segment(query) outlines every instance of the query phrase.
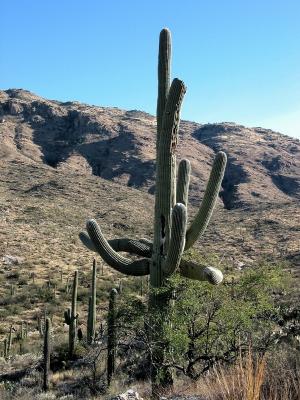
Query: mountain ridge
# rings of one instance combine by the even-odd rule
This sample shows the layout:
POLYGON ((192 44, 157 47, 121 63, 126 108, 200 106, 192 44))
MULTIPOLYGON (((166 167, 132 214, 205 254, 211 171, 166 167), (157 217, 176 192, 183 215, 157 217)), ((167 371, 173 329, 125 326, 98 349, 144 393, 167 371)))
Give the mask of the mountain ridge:
MULTIPOLYGON (((95 106, 74 102, 63 102, 45 99, 22 89, 9 89, 0 93, 0 123, 1 145, 0 156, 2 160, 11 159, 20 159, 27 163, 45 164, 52 168, 97 176, 154 194, 156 120, 154 116, 138 110, 123 110, 116 108, 95 106)), ((222 150, 226 152, 229 160, 222 186, 220 200, 227 209, 250 207, 258 203, 281 203, 298 201, 300 197, 300 141, 269 129, 259 128, 249 128, 229 122, 210 124, 202 124, 183 120, 180 124, 178 152, 178 159, 187 158, 191 161, 192 171, 190 190, 190 200, 194 205, 201 199, 215 151, 222 150)))

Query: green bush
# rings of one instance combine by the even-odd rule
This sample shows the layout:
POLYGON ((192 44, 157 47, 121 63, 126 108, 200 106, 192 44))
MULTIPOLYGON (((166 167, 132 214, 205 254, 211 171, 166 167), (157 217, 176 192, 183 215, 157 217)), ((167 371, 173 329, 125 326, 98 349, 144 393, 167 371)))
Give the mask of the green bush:
MULTIPOLYGON (((170 297, 171 306, 168 313, 159 313, 153 318, 162 318, 161 323, 164 327, 164 333, 170 345, 170 352, 168 356, 168 362, 186 375, 193 379, 197 379, 217 363, 232 363, 240 353, 246 352, 251 344, 253 351, 263 352, 270 348, 275 342, 274 332, 282 310, 274 293, 283 293, 288 283, 283 267, 269 264, 263 262, 252 267, 226 277, 224 283, 216 287, 204 282, 187 280, 177 275, 169 279, 166 295, 170 297)), ((134 291, 131 295, 126 293, 120 297, 118 317, 119 333, 122 342, 125 338, 132 342, 134 337, 147 342, 147 325, 149 318, 144 300, 140 298, 134 291)), ((209 265, 218 266, 219 262, 216 256, 210 255, 207 260, 193 251, 187 256, 198 262, 204 262, 209 265)), ((150 343, 145 343, 145 350, 150 343)))

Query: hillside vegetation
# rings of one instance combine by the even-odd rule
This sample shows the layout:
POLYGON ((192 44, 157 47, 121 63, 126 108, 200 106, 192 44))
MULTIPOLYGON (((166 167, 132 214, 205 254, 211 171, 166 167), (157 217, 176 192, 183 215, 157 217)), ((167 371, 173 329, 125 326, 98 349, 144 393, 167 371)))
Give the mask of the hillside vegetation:
MULTIPOLYGON (((145 397, 149 396, 149 383, 146 336, 148 279, 126 277, 113 270, 97 257, 97 339, 93 346, 86 345, 86 334, 89 298, 91 294, 91 268, 95 254, 85 248, 77 237, 88 218, 95 218, 108 239, 123 237, 153 239, 155 118, 138 110, 130 111, 84 105, 76 102, 63 103, 43 99, 27 91, 14 89, 0 92, 0 298, 0 355, 0 397, 4 399, 49 398, 84 399, 108 397, 133 385, 145 397), (117 366, 110 390, 106 386, 107 319, 109 295, 112 288, 118 288, 117 323, 117 366), (78 287, 77 300, 78 324, 83 336, 76 346, 74 359, 68 356, 68 329, 63 313, 71 304, 73 274, 78 269, 78 287), (51 319, 51 335, 52 341, 50 393, 42 394, 42 348, 46 317, 51 319), (7 344, 12 339, 9 355, 5 354, 7 344)), ((175 276, 171 287, 178 295, 170 317, 172 330, 165 332, 173 347, 169 361, 176 371, 176 391, 180 394, 198 394, 200 399, 243 399, 238 394, 248 392, 247 400, 260 399, 253 392, 265 391, 262 400, 296 399, 299 394, 297 348, 299 351, 299 297, 300 235, 300 141, 262 128, 247 128, 231 123, 201 125, 183 120, 180 127, 179 158, 188 157, 192 165, 189 214, 191 220, 202 197, 214 153, 225 149, 229 160, 216 210, 206 232, 188 257, 201 260, 223 270, 225 283, 216 291, 201 283, 188 283, 175 276)))

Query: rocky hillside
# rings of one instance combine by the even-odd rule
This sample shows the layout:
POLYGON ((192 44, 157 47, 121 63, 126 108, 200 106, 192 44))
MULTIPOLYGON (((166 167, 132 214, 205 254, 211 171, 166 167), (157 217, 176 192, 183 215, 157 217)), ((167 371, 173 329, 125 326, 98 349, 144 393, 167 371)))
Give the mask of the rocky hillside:
MULTIPOLYGON (((155 138, 156 122, 153 116, 136 110, 126 111, 115 108, 96 107, 76 102, 62 102, 46 100, 27 91, 19 89, 0 91, 0 158, 3 165, 9 161, 19 161, 27 165, 47 165, 61 171, 98 176, 124 185, 152 193, 154 189, 155 160, 155 138)), ((231 123, 209 124, 201 125, 193 122, 181 121, 180 138, 178 149, 178 159, 186 157, 190 159, 192 166, 190 197, 192 203, 197 204, 204 188, 215 151, 223 149, 227 154, 229 161, 220 198, 226 209, 246 208, 259 204, 279 204, 294 203, 300 200, 300 141, 266 129, 258 128, 249 128, 231 123)))
MULTIPOLYGON (((106 373, 101 347, 97 347, 97 369, 95 362, 95 349, 85 351, 83 345, 77 346, 83 357, 71 364, 64 357, 69 328, 64 322, 64 311, 70 307, 70 283, 75 269, 79 271, 78 305, 79 322, 84 332, 88 313, 92 263, 95 255, 83 246, 78 237, 88 218, 96 218, 107 239, 126 237, 153 239, 153 226, 155 158, 155 117, 142 112, 90 106, 74 102, 63 103, 43 99, 27 91, 15 90, 0 91, 0 350, 11 329, 14 337, 11 360, 0 359, 0 398, 12 398, 16 392, 19 399, 35 398, 41 384, 40 352, 42 340, 38 326, 44 315, 51 315, 53 348, 52 367, 51 385, 54 393, 70 399, 75 392, 81 398, 92 398, 102 387, 102 380, 106 373), (18 341, 24 325, 29 339, 18 341)), ((287 301, 296 305, 299 297, 300 265, 300 141, 260 128, 247 128, 230 123, 204 125, 183 121, 181 125, 178 158, 189 157, 193 172, 188 210, 189 224, 195 214, 204 189, 215 152, 222 148, 228 155, 229 161, 219 202, 207 230, 194 247, 207 264, 221 268, 224 273, 224 284, 229 285, 231 299, 235 298, 233 277, 238 277, 242 271, 265 261, 276 262, 286 261, 286 276, 292 276, 287 301)), ((111 288, 119 285, 142 298, 140 287, 148 287, 144 278, 127 277, 112 269, 98 255, 97 326, 106 318, 108 293, 111 288)), ((123 385, 127 385, 123 368, 116 371, 123 385)), ((130 358, 128 370, 138 358, 130 358)), ((274 293, 274 297, 282 297, 284 292, 274 293)), ((148 388, 143 381, 140 388, 148 388)), ((38 398, 52 398, 50 394, 38 398)), ((193 394, 195 387, 189 385, 193 394)))

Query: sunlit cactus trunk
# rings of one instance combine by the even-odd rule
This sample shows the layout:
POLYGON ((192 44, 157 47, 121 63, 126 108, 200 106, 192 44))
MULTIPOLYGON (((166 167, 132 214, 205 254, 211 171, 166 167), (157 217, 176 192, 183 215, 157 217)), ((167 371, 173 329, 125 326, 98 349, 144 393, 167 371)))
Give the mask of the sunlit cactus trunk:
POLYGON ((91 219, 87 221, 87 232, 80 232, 80 239, 87 248, 100 254, 104 261, 116 270, 127 275, 136 276, 150 275, 150 285, 149 308, 154 317, 149 325, 149 331, 152 367, 151 373, 153 396, 158 397, 160 389, 172 384, 172 376, 164 362, 164 354, 167 349, 167 344, 163 336, 169 305, 169 294, 165 289, 168 278, 176 272, 187 278, 218 284, 223 280, 222 272, 210 266, 197 264, 183 258, 184 252, 189 249, 204 232, 208 224, 217 200, 226 165, 226 155, 222 152, 217 153, 212 168, 210 176, 202 202, 193 221, 187 227, 187 212, 188 194, 191 166, 188 160, 181 160, 176 175, 176 149, 180 117, 180 110, 186 88, 182 81, 175 78, 171 83, 170 79, 171 59, 171 36, 168 29, 163 29, 160 34, 158 65, 157 135, 156 146, 156 179, 154 221, 154 235, 153 242, 146 239, 135 239, 123 238, 107 240, 95 220, 91 219), (123 257, 119 252, 125 252, 143 257, 139 259, 123 257), (155 314, 160 314, 160 320, 155 320, 155 314))

